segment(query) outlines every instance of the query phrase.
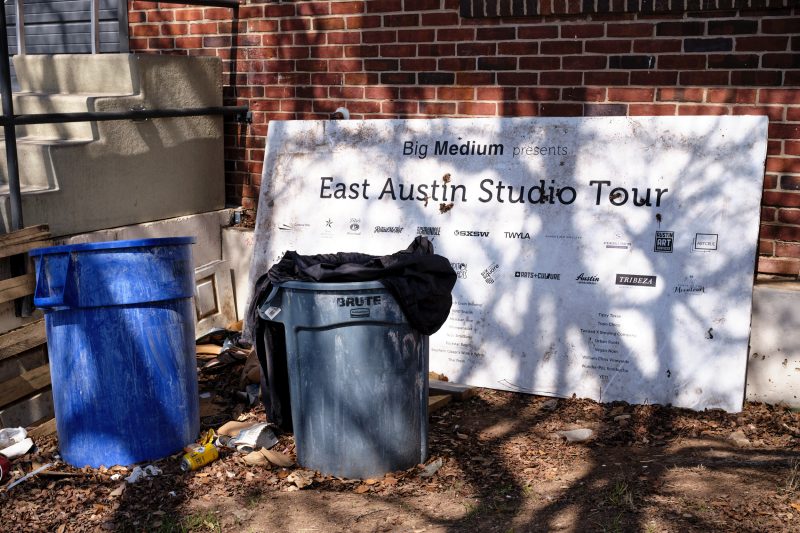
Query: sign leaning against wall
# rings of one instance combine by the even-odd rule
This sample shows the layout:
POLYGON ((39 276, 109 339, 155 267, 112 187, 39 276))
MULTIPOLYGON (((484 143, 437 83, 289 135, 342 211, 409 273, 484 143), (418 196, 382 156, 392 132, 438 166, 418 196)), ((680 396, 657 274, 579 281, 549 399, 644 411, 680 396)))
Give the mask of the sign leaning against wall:
POLYGON ((256 231, 257 235, 251 282, 290 249, 306 254, 352 251, 383 255, 405 248, 416 235, 432 239, 437 253, 448 257, 458 275, 452 311, 444 328, 431 337, 431 369, 448 375, 451 380, 491 388, 555 396, 580 396, 602 401, 670 404, 694 409, 719 408, 739 412, 743 400, 768 119, 764 117, 608 117, 599 118, 525 118, 274 122, 270 124, 256 231))

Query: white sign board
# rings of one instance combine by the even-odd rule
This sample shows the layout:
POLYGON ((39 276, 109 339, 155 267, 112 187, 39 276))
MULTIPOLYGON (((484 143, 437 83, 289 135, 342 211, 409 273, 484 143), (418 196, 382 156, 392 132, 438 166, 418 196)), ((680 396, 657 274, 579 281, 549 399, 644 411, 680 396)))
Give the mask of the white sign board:
POLYGON ((451 314, 445 326, 431 338, 431 368, 460 383, 546 395, 590 397, 596 400, 668 404, 695 409, 712 408, 740 411, 743 399, 768 119, 754 117, 665 117, 527 118, 270 122, 257 222, 252 282, 289 249, 308 255, 344 251, 385 255, 405 248, 417 234, 430 237, 438 253, 449 258, 458 274, 451 314))

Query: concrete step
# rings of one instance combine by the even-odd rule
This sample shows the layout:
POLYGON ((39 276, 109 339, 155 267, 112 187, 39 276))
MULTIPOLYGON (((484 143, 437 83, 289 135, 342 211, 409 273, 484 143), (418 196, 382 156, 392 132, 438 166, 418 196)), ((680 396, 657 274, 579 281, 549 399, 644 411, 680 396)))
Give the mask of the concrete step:
POLYGON ((62 93, 106 93, 129 94, 138 92, 138 82, 134 73, 134 56, 129 54, 61 54, 57 55, 16 55, 13 60, 21 92, 62 93))
MULTIPOLYGON (((36 92, 20 92, 13 95, 14 112, 18 115, 28 114, 97 112, 97 102, 116 99, 127 100, 132 96, 128 94, 106 93, 94 93, 56 94, 36 92)), ((47 137, 66 139, 84 139, 89 140, 98 138, 96 125, 90 122, 76 122, 72 123, 23 125, 16 128, 18 137, 30 136, 47 137)), ((128 109, 125 105, 121 109, 128 109)))
MULTIPOLYGON (((84 146, 91 141, 75 139, 63 139, 48 137, 27 136, 18 138, 17 143, 18 164, 21 189, 24 192, 42 191, 56 189, 58 185, 54 165, 54 151, 84 146)), ((8 194, 7 190, 8 174, 6 157, 0 157, 0 195, 8 194)), ((0 144, 0 148, 5 155, 4 140, 0 144)))
POLYGON ((13 58, 21 92, 48 93, 78 93, 139 94, 145 97, 149 108, 222 106, 221 79, 222 74, 218 58, 138 54, 61 54, 57 55, 18 55, 13 58))

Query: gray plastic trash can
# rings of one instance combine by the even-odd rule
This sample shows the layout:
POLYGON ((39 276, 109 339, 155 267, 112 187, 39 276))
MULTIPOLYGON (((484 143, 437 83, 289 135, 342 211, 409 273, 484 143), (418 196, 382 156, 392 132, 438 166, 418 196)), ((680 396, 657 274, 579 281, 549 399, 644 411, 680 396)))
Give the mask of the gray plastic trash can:
POLYGON ((411 467, 424 461, 427 456, 428 337, 410 327, 398 303, 380 282, 318 283, 293 281, 285 283, 272 292, 259 306, 260 319, 282 323, 285 329, 286 351, 292 416, 298 465, 327 474, 349 478, 368 478, 411 467))

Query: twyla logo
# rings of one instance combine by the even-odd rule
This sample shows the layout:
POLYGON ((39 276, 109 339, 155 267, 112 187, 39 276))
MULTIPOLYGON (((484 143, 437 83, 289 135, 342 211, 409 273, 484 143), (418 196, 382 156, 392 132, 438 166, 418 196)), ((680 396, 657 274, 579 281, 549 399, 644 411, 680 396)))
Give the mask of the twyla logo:
POLYGON ((380 294, 375 296, 351 297, 341 297, 337 298, 337 305, 340 307, 360 307, 374 305, 381 305, 381 298, 380 294))
POLYGON ((510 239, 530 239, 530 234, 526 232, 504 232, 505 238, 510 239))

